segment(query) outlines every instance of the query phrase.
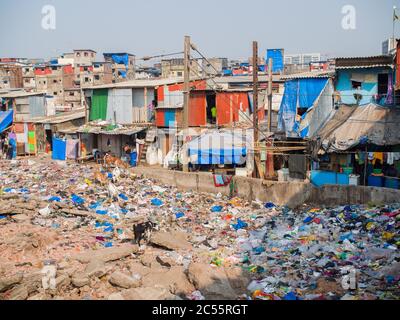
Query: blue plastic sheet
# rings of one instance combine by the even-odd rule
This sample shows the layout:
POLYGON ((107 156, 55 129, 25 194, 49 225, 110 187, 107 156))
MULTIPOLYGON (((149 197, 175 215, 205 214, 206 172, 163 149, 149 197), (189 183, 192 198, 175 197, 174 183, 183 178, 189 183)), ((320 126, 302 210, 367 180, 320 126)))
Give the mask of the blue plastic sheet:
POLYGON ((285 83, 285 90, 284 94, 278 115, 278 130, 281 131, 288 132, 292 131, 294 126, 297 112, 297 99, 299 86, 299 82, 296 80, 292 80, 285 83))
POLYGON ((328 81, 326 78, 312 79, 299 79, 299 108, 308 108, 312 107, 317 98, 320 96, 322 91, 325 87, 328 81))
POLYGON ((220 164, 239 164, 239 165, 244 163, 244 159, 247 154, 247 148, 234 148, 228 149, 189 149, 189 156, 197 155, 197 161, 192 162, 193 164, 206 165, 215 164, 213 165, 220 164))
POLYGON ((211 208, 211 212, 215 213, 216 212, 220 212, 224 209, 223 208, 222 206, 215 206, 211 208))
POLYGON ((283 51, 282 49, 268 49, 267 52, 266 62, 267 64, 269 63, 269 59, 272 58, 273 59, 272 70, 274 72, 279 72, 283 71, 284 68, 283 51))
POLYGON ((52 159, 55 160, 66 160, 66 141, 64 140, 59 139, 55 137, 54 136, 52 140, 53 144, 52 159))
POLYGON ((13 121, 13 110, 8 110, 10 111, 0 111, 0 133, 1 133, 11 125, 13 121))
POLYGON ((296 122, 297 108, 310 109, 321 94, 329 80, 325 78, 312 78, 310 79, 299 79, 287 81, 285 84, 285 90, 278 116, 278 130, 285 131, 287 135, 294 132, 299 134, 299 136, 306 137, 308 134, 308 128, 303 129, 303 132, 299 133, 297 132, 300 124, 296 122))
POLYGON ((129 58, 128 54, 122 54, 120 55, 114 54, 111 56, 113 61, 117 64, 124 64, 127 68, 129 63, 129 58))
POLYGON ((242 229, 247 228, 248 226, 248 224, 240 219, 238 219, 237 222, 237 224, 233 224, 232 226, 236 231, 242 229))
POLYGON ((163 205, 163 201, 157 198, 155 198, 151 200, 151 204, 154 206, 161 206, 163 205))

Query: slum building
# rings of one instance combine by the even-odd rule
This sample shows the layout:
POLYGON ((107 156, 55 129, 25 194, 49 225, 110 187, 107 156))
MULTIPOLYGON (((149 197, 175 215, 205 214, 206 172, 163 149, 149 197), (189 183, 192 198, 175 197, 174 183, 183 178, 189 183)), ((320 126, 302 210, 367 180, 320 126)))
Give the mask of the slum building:
POLYGON ((135 79, 136 69, 136 56, 132 54, 124 52, 119 52, 115 53, 105 53, 103 54, 105 62, 111 65, 112 83, 116 83, 135 79))

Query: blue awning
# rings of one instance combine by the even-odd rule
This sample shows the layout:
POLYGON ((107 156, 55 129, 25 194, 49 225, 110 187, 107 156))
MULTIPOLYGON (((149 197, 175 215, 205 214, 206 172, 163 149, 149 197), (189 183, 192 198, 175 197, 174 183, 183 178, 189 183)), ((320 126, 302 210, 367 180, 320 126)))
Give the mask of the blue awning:
POLYGON ((7 129, 13 122, 13 110, 8 110, 10 111, 0 111, 0 133, 1 133, 7 129))
POLYGON ((223 165, 221 164, 230 165, 241 165, 245 163, 247 154, 247 150, 244 146, 244 148, 218 149, 189 149, 189 155, 193 164, 204 165, 223 165))

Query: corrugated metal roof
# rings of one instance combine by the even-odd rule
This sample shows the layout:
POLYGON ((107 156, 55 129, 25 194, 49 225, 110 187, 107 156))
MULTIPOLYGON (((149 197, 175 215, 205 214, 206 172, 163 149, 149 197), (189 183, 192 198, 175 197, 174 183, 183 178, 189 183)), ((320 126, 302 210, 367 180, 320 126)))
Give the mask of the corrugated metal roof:
POLYGON ((306 72, 295 74, 288 75, 284 75, 283 74, 282 79, 286 80, 291 79, 313 78, 329 78, 334 76, 336 72, 332 71, 316 71, 314 72, 306 72))
POLYGON ((395 66, 391 64, 376 64, 374 65, 363 65, 345 66, 337 66, 336 68, 337 70, 346 69, 365 69, 370 68, 387 67, 392 68, 395 66))
POLYGON ((362 68, 385 67, 391 67, 393 64, 393 57, 386 55, 382 55, 380 56, 358 57, 340 58, 336 58, 335 61, 336 69, 340 69, 347 68, 349 69, 354 68, 362 68))
POLYGON ((77 129, 76 132, 81 133, 99 134, 110 135, 127 135, 129 136, 143 131, 147 129, 146 127, 120 127, 113 130, 108 130, 102 126, 98 126, 87 124, 77 129))
POLYGON ((85 118, 86 114, 85 110, 84 108, 80 108, 73 111, 51 116, 39 117, 29 120, 29 122, 36 123, 59 124, 65 122, 82 118, 85 118))
POLYGON ((17 92, 0 93, 0 98, 19 98, 33 96, 45 96, 46 94, 47 93, 34 92, 16 91, 17 92))
MULTIPOLYGON (((98 89, 102 89, 125 88, 145 88, 145 87, 149 88, 178 83, 183 83, 184 79, 181 77, 179 78, 156 79, 132 80, 118 83, 101 85, 89 87, 84 88, 84 90, 98 89)), ((198 79, 191 79, 192 81, 195 80, 200 80, 198 79)))

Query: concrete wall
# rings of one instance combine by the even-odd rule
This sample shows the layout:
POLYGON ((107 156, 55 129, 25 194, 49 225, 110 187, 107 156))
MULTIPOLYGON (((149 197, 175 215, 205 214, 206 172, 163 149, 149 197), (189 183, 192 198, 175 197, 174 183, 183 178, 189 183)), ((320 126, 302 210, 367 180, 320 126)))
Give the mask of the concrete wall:
MULTIPOLYGON (((400 190, 372 187, 331 185, 318 188, 309 183, 295 182, 275 182, 243 177, 235 177, 234 180, 237 188, 238 196, 251 201, 257 199, 264 202, 272 202, 278 205, 286 205, 292 208, 305 204, 325 205, 329 206, 359 204, 373 203, 378 204, 383 204, 400 202, 400 190)), ((175 186, 180 190, 186 191, 190 190, 209 193, 220 193, 228 196, 230 192, 229 186, 218 188, 214 186, 214 182, 213 175, 209 173, 186 173, 156 168, 151 168, 137 167, 132 170, 137 174, 142 174, 148 178, 157 180, 165 184, 175 186)))

